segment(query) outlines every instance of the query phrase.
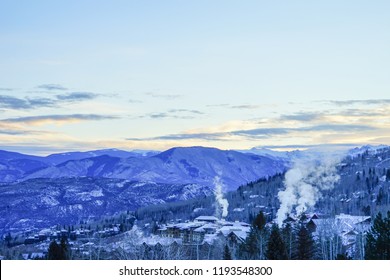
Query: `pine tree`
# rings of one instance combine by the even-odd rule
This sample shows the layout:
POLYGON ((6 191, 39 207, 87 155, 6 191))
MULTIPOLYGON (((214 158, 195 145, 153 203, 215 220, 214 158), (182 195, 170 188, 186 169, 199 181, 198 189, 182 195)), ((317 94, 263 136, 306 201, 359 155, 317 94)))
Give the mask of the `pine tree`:
POLYGON ((310 233, 304 225, 301 225, 297 235, 297 239, 296 258, 299 260, 307 260, 314 259, 315 253, 315 244, 313 239, 310 233))
POLYGON ((265 217, 263 212, 261 210, 258 215, 255 218, 252 223, 253 227, 260 231, 263 230, 266 224, 266 217, 265 217))
POLYGON ((65 260, 70 259, 70 250, 69 245, 67 239, 63 237, 60 242, 61 256, 63 257, 60 259, 65 260))
POLYGON ((371 229, 367 235, 367 241, 365 249, 366 253, 365 255, 365 259, 378 260, 390 260, 390 211, 387 211, 387 218, 382 218, 382 214, 378 213, 371 228, 371 229))
POLYGON ((288 257, 286 247, 284 242, 281 236, 279 229, 277 225, 273 225, 271 231, 270 237, 268 241, 267 249, 266 254, 267 259, 272 260, 284 260, 288 259, 288 257))
POLYGON ((51 260, 61 260, 62 258, 62 254, 60 246, 59 246, 55 240, 54 240, 50 243, 48 251, 48 259, 51 260))
POLYGON ((293 258, 293 254, 295 251, 295 233, 293 230, 293 228, 290 223, 286 223, 282 229, 282 237, 286 246, 287 253, 288 257, 288 259, 292 259, 293 258))
POLYGON ((230 250, 227 244, 226 244, 224 248, 223 259, 226 260, 232 260, 232 258, 230 250))
POLYGON ((255 228, 251 227, 251 229, 245 241, 240 247, 239 254, 241 259, 253 260, 260 259, 260 248, 259 237, 259 233, 255 228))
POLYGON ((7 246, 7 247, 11 247, 11 245, 12 237, 10 233, 8 233, 5 237, 4 239, 5 243, 7 246))
POLYGON ((62 238, 59 246, 55 240, 54 240, 50 243, 48 251, 48 259, 51 260, 65 260, 70 258, 70 251, 68 243, 65 238, 62 238))

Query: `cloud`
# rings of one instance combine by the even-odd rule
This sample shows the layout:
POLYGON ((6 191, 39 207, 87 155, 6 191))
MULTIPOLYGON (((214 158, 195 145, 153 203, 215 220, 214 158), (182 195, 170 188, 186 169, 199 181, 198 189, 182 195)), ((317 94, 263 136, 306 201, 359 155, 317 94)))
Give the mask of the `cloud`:
POLYGON ((10 96, 4 95, 0 95, 0 106, 1 108, 14 109, 29 109, 32 107, 29 101, 25 99, 22 99, 10 96))
POLYGON ((95 98, 99 95, 94 93, 88 92, 70 92, 72 93, 56 95, 57 99, 63 101, 71 101, 71 102, 75 101, 79 101, 90 100, 95 98))
POLYGON ((182 95, 172 94, 159 94, 151 92, 148 92, 144 94, 150 96, 154 98, 158 98, 170 100, 176 99, 182 97, 182 95))
POLYGON ((52 107, 56 105, 56 101, 51 99, 45 98, 28 98, 26 99, 29 104, 30 108, 47 107, 52 107))
POLYGON ((20 135, 23 136, 30 135, 35 134, 33 135, 48 133, 44 131, 30 130, 26 129, 26 126, 16 123, 8 123, 0 120, 0 135, 7 135, 16 136, 20 135))
POLYGON ((108 115, 86 114, 70 114, 68 115, 51 115, 37 116, 33 116, 14 118, 4 119, 0 122, 9 123, 20 123, 34 125, 40 125, 46 123, 61 123, 65 122, 86 121, 96 121, 113 119, 117 119, 120 117, 108 115))
POLYGON ((22 109, 32 109, 42 107, 53 107, 56 103, 54 100, 46 98, 19 98, 11 96, 5 95, 0 95, 0 108, 11 109, 19 110, 22 109))
POLYGON ((149 117, 153 119, 169 118, 172 117, 166 113, 153 113, 151 114, 146 115, 143 117, 149 117))
POLYGON ((162 119, 193 119, 198 115, 203 115, 204 113, 200 111, 196 110, 182 109, 171 109, 166 112, 154 113, 144 115, 139 117, 140 118, 162 119))
POLYGON ((231 105, 226 103, 222 103, 220 104, 211 104, 205 106, 207 107, 231 107, 231 105))
POLYGON ((38 97, 27 97, 21 98, 15 97, 8 95, 0 95, 0 109, 4 109, 25 110, 42 108, 46 107, 50 107, 61 106, 62 103, 71 102, 78 102, 90 100, 96 98, 99 94, 88 92, 73 92, 65 94, 59 94, 54 97, 56 98, 38 97))
POLYGON ((320 125, 306 127, 288 128, 259 128, 247 130, 240 130, 229 132, 233 135, 245 136, 251 138, 269 138, 273 136, 282 135, 288 134, 294 132, 321 132, 325 131, 330 132, 339 132, 337 133, 356 131, 365 131, 374 130, 377 128, 372 126, 366 125, 344 124, 324 124, 320 125))
POLYGON ((198 139, 211 140, 209 141, 215 140, 220 141, 221 139, 222 141, 224 136, 228 136, 228 133, 185 133, 181 134, 171 134, 167 135, 148 138, 126 138, 126 140, 137 141, 141 141, 162 140, 183 140, 198 139))
POLYGON ((148 117, 154 119, 192 119, 196 118, 194 116, 182 115, 178 115, 162 112, 164 113, 154 113, 143 116, 144 117, 148 117))
POLYGON ((262 106, 258 105, 244 104, 242 105, 238 105, 230 106, 230 108, 235 109, 247 109, 251 110, 255 109, 258 109, 262 106))
POLYGON ((0 88, 0 91, 5 91, 10 92, 8 91, 12 91, 15 89, 9 88, 0 88))
POLYGON ((295 144, 285 145, 268 145, 258 146, 255 148, 262 149, 260 148, 267 149, 306 149, 310 148, 327 147, 351 147, 351 148, 363 145, 363 143, 359 144, 355 143, 336 143, 332 144, 320 144, 304 145, 300 144, 294 145, 295 144))
POLYGON ((0 129, 0 134, 11 135, 23 135, 27 133, 26 131, 16 130, 6 130, 0 129))
POLYGON ((365 131, 378 129, 376 127, 368 125, 352 124, 322 124, 324 125, 320 125, 308 127, 294 129, 292 130, 299 131, 329 131, 340 132, 361 131, 365 131))
POLYGON ((250 110, 258 109, 262 107, 264 107, 264 105, 249 104, 233 105, 225 103, 220 103, 222 104, 214 104, 206 105, 206 107, 218 107, 232 109, 250 110))
POLYGON ((233 135, 243 136, 261 138, 267 138, 272 136, 273 135, 277 135, 286 134, 293 130, 294 129, 288 128, 255 128, 257 129, 242 130, 238 130, 230 132, 233 135))
POLYGON ((127 140, 139 141, 162 140, 181 140, 198 139, 210 141, 227 141, 233 137, 243 137, 247 139, 268 139, 273 137, 282 135, 287 136, 291 133, 304 133, 306 134, 310 132, 335 132, 339 133, 344 132, 376 130, 376 127, 365 125, 339 124, 324 124, 322 125, 293 128, 282 127, 270 128, 259 128, 243 130, 234 130, 226 132, 196 133, 182 133, 165 135, 149 138, 127 138, 127 140))
POLYGON ((381 105, 390 104, 390 99, 368 99, 366 100, 330 100, 324 101, 324 102, 339 106, 359 105, 381 105))
POLYGON ((305 122, 312 121, 320 119, 324 116, 323 113, 309 112, 299 112, 301 113, 297 113, 288 115, 281 115, 279 119, 281 120, 288 121, 292 120, 296 121, 300 121, 305 122))
POLYGON ((50 91, 62 91, 67 90, 67 88, 61 85, 57 84, 41 84, 43 85, 38 85, 36 88, 45 90, 50 91))
POLYGON ((172 109, 167 112, 172 113, 185 113, 198 114, 198 115, 205 114, 203 112, 196 110, 180 109, 172 109))
POLYGON ((370 117, 387 116, 388 114, 388 112, 379 110, 364 110, 353 108, 355 109, 347 109, 340 112, 339 115, 345 116, 360 117, 370 117))

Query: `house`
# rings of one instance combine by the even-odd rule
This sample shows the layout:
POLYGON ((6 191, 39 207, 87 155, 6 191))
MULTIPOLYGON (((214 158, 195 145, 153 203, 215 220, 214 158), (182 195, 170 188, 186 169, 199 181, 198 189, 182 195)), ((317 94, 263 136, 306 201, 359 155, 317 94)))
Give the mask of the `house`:
POLYGON ((202 222, 211 223, 215 223, 219 221, 219 219, 213 216, 200 216, 196 218, 195 218, 194 222, 202 222))
POLYGON ((371 216, 354 216, 345 214, 341 214, 334 217, 335 218, 317 219, 313 219, 308 222, 308 227, 310 224, 310 229, 313 229, 313 234, 318 237, 323 236, 331 236, 335 234, 341 236, 342 242, 345 247, 349 248, 355 244, 359 235, 369 230, 371 226, 371 216))
POLYGON ((37 236, 29 236, 31 237, 27 237, 24 242, 25 246, 26 245, 32 244, 40 242, 39 237, 37 236))
POLYGON ((238 243, 245 239, 250 230, 250 225, 246 223, 237 221, 233 222, 223 220, 219 220, 215 217, 211 216, 199 216, 192 222, 179 223, 166 225, 158 230, 160 236, 166 238, 179 238, 183 244, 203 244, 205 243, 212 244, 215 239, 219 237, 226 240, 231 232, 235 233, 229 237, 233 240, 236 239, 238 243))

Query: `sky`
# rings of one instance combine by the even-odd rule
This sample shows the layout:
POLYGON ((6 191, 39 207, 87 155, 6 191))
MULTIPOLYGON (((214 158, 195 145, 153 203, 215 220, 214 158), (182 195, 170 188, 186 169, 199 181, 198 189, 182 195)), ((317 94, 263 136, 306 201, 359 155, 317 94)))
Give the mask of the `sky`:
POLYGON ((162 150, 177 146, 206 146, 224 149, 248 149, 254 147, 264 147, 278 149, 294 149, 326 144, 337 145, 390 144, 390 1, 309 1, 268 1, 190 0, 186 1, 118 0, 106 1, 0 0, 0 149, 43 155, 57 152, 108 148, 162 150))

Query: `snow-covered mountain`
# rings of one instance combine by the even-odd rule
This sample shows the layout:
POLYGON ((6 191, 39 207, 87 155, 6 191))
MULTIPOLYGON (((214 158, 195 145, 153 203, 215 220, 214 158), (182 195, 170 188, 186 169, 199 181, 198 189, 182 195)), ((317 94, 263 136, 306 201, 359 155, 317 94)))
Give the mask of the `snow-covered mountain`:
POLYGON ((305 153, 304 152, 304 151, 297 150, 291 151, 278 151, 270 149, 258 147, 254 147, 248 150, 237 150, 240 152, 244 153, 248 153, 269 157, 276 159, 282 159, 288 161, 295 157, 298 157, 305 153))
POLYGON ((59 164, 71 160, 78 160, 95 157, 106 155, 113 157, 124 158, 134 157, 139 158, 152 156, 159 153, 155 151, 137 150, 131 151, 127 151, 116 149, 104 149, 102 150, 98 150, 83 152, 72 152, 52 154, 44 158, 45 162, 53 164, 59 164))
POLYGON ((226 189, 224 190, 233 190, 246 183, 263 177, 267 177, 284 171, 286 166, 287 161, 264 156, 252 154, 246 154, 235 151, 220 150, 215 148, 195 147, 190 147, 186 148, 173 148, 153 156, 147 157, 136 157, 122 158, 105 155, 78 160, 70 160, 57 165, 48 167, 28 175, 23 179, 44 178, 83 177, 87 176, 99 178, 117 178, 146 182, 151 182, 177 184, 189 184, 193 183, 210 186, 216 176, 219 176, 226 189))
POLYGON ((285 171, 286 161, 265 156, 201 147, 190 147, 188 148, 175 148, 153 155, 146 151, 136 151, 134 156, 129 152, 114 150, 57 154, 46 157, 38 157, 6 152, 0 153, 1 163, 4 167, 0 172, 2 182, 0 186, 0 227, 12 231, 31 227, 42 227, 54 224, 75 223, 90 216, 112 215, 117 212, 149 205, 190 199, 212 194, 215 188, 214 181, 217 176, 224 185, 223 191, 235 190, 241 185, 285 171))
POLYGON ((159 153, 155 151, 140 150, 126 151, 115 149, 105 149, 103 150, 99 150, 83 152, 72 152, 53 154, 45 157, 28 155, 19 153, 0 150, 0 182, 13 182, 24 178, 33 172, 46 168, 57 165, 70 160, 79 160, 106 155, 121 158, 130 158, 128 157, 142 158, 152 156, 159 153))
POLYGON ((82 220, 87 220, 128 210, 135 210, 139 207, 177 201, 181 201, 203 196, 211 195, 213 191, 211 188, 194 184, 164 184, 137 182, 120 179, 94 178, 86 177, 84 178, 65 178, 53 180, 49 179, 34 179, 12 184, 4 184, 0 186, 0 234, 9 231, 25 230, 31 227, 44 227, 59 224, 77 224, 82 220))
POLYGON ((28 174, 35 171, 50 166, 43 161, 41 157, 36 156, 26 155, 19 153, 11 152, 0 150, 0 182, 12 182, 22 178, 28 174))
POLYGON ((389 146, 385 145, 363 145, 365 146, 357 147, 353 148, 348 151, 348 154, 353 157, 366 152, 373 154, 383 150, 389 149, 389 146))

